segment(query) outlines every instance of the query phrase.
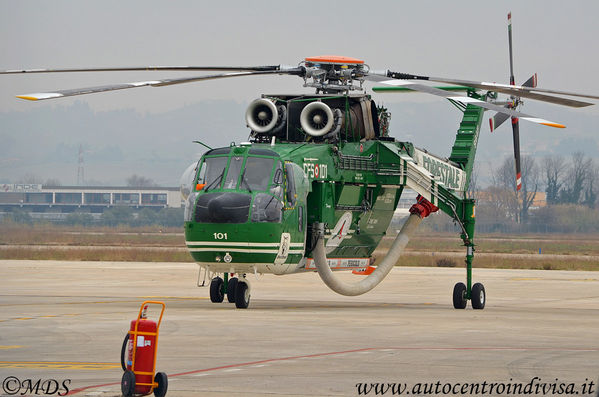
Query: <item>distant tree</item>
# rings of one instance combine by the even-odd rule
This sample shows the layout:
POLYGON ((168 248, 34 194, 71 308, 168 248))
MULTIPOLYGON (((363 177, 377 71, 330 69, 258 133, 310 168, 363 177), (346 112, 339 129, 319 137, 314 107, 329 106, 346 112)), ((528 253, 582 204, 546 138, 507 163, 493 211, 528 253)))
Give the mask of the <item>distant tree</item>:
POLYGON ((183 226, 184 220, 184 208, 164 208, 159 211, 158 216, 158 221, 160 225, 167 227, 179 227, 183 226))
POLYGON ((6 219, 13 222, 17 223, 26 224, 32 224, 33 220, 30 215, 29 212, 21 209, 16 209, 6 215, 5 218, 6 219))
POLYGON ((470 177, 467 193, 467 197, 472 199, 476 199, 477 193, 479 192, 478 173, 479 175, 478 168, 473 168, 470 177))
POLYGON ((551 156, 546 156, 542 162, 542 167, 544 171, 545 183, 546 201, 548 205, 554 205, 559 203, 559 194, 564 182, 564 177, 566 170, 564 157, 553 155, 551 156))
POLYGON ((149 208, 144 208, 139 212, 137 217, 136 220, 136 224, 140 226, 145 226, 156 225, 158 222, 158 214, 156 211, 149 208))
POLYGON ((522 180, 522 187, 521 191, 517 191, 515 167, 511 156, 507 156, 500 168, 493 171, 493 184, 498 187, 510 192, 507 201, 506 206, 514 220, 518 223, 526 223, 528 219, 529 210, 534 201, 538 187, 539 182, 539 171, 535 161, 531 156, 521 156, 522 180))
POLYGON ((579 204, 582 200, 582 195, 586 184, 588 183, 592 173, 593 163, 591 158, 586 158, 584 152, 576 152, 572 154, 572 161, 568 169, 567 176, 564 188, 560 192, 560 202, 566 204, 579 204))
POLYGON ((45 181, 44 186, 62 186, 62 184, 60 180, 56 178, 49 178, 45 181))
POLYGON ((591 162, 591 168, 589 171, 587 182, 585 187, 584 196, 582 203, 583 204, 590 208, 595 208, 597 201, 598 190, 597 188, 599 184, 599 166, 594 166, 591 162))
POLYGON ((126 179, 127 186, 132 187, 152 187, 156 186, 156 185, 152 179, 142 176, 140 176, 135 174, 126 179))
POLYGON ((103 224, 107 226, 111 226, 126 225, 132 224, 134 219, 133 214, 133 209, 129 207, 125 206, 118 206, 106 210, 102 215, 101 219, 103 224))
POLYGON ((18 179, 16 183, 21 184, 42 184, 43 180, 39 177, 35 175, 31 174, 26 174, 26 175, 18 179))
POLYGON ((77 225, 88 226, 92 225, 94 219, 92 215, 88 213, 78 212, 74 212, 69 214, 68 214, 66 218, 65 219, 65 224, 70 225, 77 225))

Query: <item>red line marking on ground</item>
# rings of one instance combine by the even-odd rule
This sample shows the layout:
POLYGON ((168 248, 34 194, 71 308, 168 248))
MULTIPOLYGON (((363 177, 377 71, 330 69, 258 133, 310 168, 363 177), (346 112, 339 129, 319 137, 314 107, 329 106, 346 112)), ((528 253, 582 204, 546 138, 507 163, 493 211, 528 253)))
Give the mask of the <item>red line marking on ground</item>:
MULTIPOLYGON (((447 350, 462 351, 466 350, 479 351, 570 351, 599 351, 599 347, 595 348, 572 348, 516 347, 372 347, 335 352, 320 353, 305 355, 267 359, 249 362, 227 365, 172 374, 168 374, 168 378, 214 371, 225 369, 242 367, 273 362, 286 361, 297 359, 316 357, 322 357, 376 350, 396 350, 400 351, 415 350, 440 350, 438 351, 447 350)), ((108 386, 119 385, 121 382, 114 382, 103 384, 83 387, 71 390, 67 395, 72 395, 90 389, 108 386)))

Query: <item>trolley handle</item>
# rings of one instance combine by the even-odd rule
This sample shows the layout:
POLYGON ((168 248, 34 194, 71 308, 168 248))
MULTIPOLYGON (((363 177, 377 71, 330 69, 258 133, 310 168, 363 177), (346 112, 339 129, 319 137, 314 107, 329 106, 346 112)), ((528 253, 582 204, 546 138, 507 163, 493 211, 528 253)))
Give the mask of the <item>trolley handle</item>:
POLYGON ((141 305, 137 318, 137 322, 139 323, 139 322, 142 317, 143 310, 146 305, 153 304, 160 305, 162 306, 158 322, 157 323, 157 331, 160 326, 165 308, 165 303, 160 301, 144 301, 141 305))

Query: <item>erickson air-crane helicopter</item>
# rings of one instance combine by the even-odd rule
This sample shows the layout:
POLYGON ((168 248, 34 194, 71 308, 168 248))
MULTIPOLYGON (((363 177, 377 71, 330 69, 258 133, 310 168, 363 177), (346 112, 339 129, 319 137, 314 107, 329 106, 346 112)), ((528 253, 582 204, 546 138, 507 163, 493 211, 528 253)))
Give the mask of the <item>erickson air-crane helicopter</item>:
POLYGON ((353 296, 368 292, 381 282, 397 262, 410 237, 423 218, 440 209, 458 223, 466 252, 467 283, 458 282, 453 289, 453 306, 463 310, 470 299, 474 309, 483 309, 487 299, 482 283, 472 284, 472 266, 474 255, 475 201, 467 196, 484 110, 497 112, 490 121, 492 130, 511 117, 519 189, 520 184, 519 119, 559 128, 563 125, 517 111, 523 97, 573 107, 585 107, 593 104, 561 96, 599 99, 599 96, 537 88, 535 75, 518 87, 513 76, 511 21, 509 14, 510 85, 424 76, 386 70, 373 70, 360 59, 337 56, 308 57, 297 66, 199 66, 10 70, 0 74, 103 71, 218 71, 223 73, 19 95, 23 99, 42 100, 147 86, 157 87, 208 80, 258 75, 294 75, 303 79, 303 86, 315 89, 313 94, 263 95, 249 104, 245 121, 251 131, 249 142, 208 150, 190 170, 190 182, 182 189, 186 202, 184 223, 186 243, 191 255, 209 277, 211 302, 222 302, 225 296, 239 308, 248 308, 251 290, 246 275, 253 273, 287 274, 317 271, 326 285, 339 294, 353 296), (417 91, 446 98, 464 112, 450 156, 442 158, 389 136, 389 115, 383 107, 378 107, 362 86, 367 80, 387 87, 374 87, 374 91, 417 91), (397 237, 384 259, 374 268, 372 254, 385 234, 404 188, 415 190, 419 195, 397 237), (360 270, 366 277, 355 283, 342 282, 332 270, 360 270), (460 85, 433 88, 422 81, 460 85), (510 95, 508 100, 498 101, 498 93, 510 95))

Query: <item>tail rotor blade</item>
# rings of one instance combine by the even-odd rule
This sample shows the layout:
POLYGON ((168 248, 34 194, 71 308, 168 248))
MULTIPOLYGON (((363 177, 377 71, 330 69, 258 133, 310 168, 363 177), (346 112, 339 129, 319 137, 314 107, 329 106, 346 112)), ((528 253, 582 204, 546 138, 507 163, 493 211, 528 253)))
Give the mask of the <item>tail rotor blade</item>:
POLYGON ((537 74, 535 73, 534 75, 529 78, 526 82, 522 84, 523 87, 527 87, 536 88, 537 84, 537 74))
POLYGON ((512 116, 513 143, 514 147, 514 153, 516 173, 516 187, 517 191, 520 191, 522 187, 521 170, 520 148, 519 137, 519 119, 512 116))
POLYGON ((496 113, 493 117, 489 119, 490 127, 490 131, 492 132, 507 120, 510 116, 504 113, 496 113))

